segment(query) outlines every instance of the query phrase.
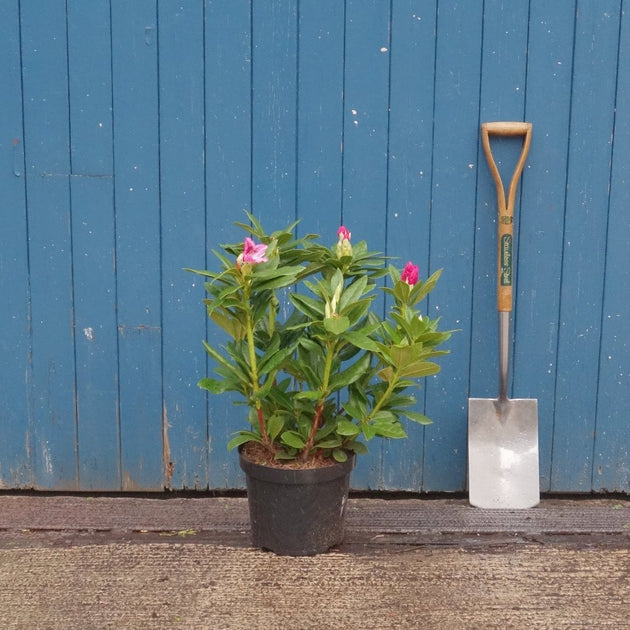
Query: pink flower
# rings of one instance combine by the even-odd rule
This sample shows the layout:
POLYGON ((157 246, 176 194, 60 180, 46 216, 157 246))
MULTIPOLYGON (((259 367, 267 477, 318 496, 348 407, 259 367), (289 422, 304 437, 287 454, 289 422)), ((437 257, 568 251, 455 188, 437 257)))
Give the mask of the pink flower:
POLYGON ((402 272, 401 276, 401 280, 407 283, 408 285, 413 286, 418 282, 419 276, 419 268, 410 261, 406 265, 402 272))
POLYGON ((264 262, 268 262, 268 258, 266 257, 267 245, 263 244, 256 244, 251 238, 247 237, 244 240, 244 244, 243 253, 238 258, 238 262, 244 264, 256 264, 264 262))
POLYGON ((339 229, 337 233, 338 236, 340 241, 347 240, 349 241, 351 238, 351 234, 349 230, 345 227, 342 224, 339 229))

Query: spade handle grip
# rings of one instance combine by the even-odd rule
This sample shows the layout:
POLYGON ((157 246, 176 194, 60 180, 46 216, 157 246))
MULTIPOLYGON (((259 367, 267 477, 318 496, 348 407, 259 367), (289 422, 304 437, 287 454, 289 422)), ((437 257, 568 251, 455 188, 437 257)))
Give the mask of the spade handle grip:
POLYGON ((530 148, 532 131, 532 124, 525 122, 486 122, 481 125, 482 142, 487 161, 496 187, 498 207, 497 290, 497 308, 499 312, 507 312, 512 311, 513 267, 514 206, 517 187, 530 148), (492 153, 490 143, 490 135, 503 136, 523 136, 523 142, 521 152, 510 181, 507 198, 499 170, 492 153))

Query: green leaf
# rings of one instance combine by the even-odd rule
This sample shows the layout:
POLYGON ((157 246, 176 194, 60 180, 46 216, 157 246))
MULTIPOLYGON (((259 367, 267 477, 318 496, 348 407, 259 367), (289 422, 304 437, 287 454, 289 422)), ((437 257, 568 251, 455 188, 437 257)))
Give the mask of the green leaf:
POLYGON ((333 438, 335 437, 315 443, 315 447, 323 449, 333 448, 337 448, 342 445, 342 441, 339 437, 333 438))
POLYGON ((347 402, 343 405, 343 409, 353 418, 358 420, 362 420, 367 416, 367 411, 364 405, 357 403, 347 402))
POLYGON ((400 412, 410 420, 411 420, 422 425, 427 425, 432 424, 433 421, 426 416, 420 413, 407 410, 400 412))
POLYGON ((345 370, 334 375, 330 380, 330 389, 333 391, 343 388, 356 381, 363 376, 370 367, 371 357, 369 354, 363 354, 362 356, 345 370))
POLYGON ((343 316, 337 317, 324 318, 324 326, 327 331, 335 335, 340 335, 344 333, 350 326, 350 321, 347 317, 343 316))
POLYGON ((220 310, 214 310, 209 313, 209 317, 226 332, 235 339, 238 340, 243 339, 245 335, 245 330, 241 323, 234 317, 229 316, 220 310))
POLYGON ((356 436, 361 432, 359 427, 354 423, 346 419, 341 419, 338 424, 336 430, 339 435, 346 436, 356 436))
POLYGON ((397 421, 392 422, 387 420, 374 420, 371 425, 377 435, 388 438, 397 439, 408 437, 401 423, 397 421))
POLYGON ((233 367, 231 363, 222 355, 205 341, 203 343, 206 350, 209 355, 219 363, 229 368, 233 367))
POLYGON ((310 400, 314 401, 321 398, 321 392, 316 390, 304 390, 306 391, 297 392, 294 396, 296 400, 310 400))
POLYGON ((225 381, 221 381, 214 379, 206 377, 199 380, 197 386, 208 391, 214 394, 221 394, 228 390, 227 389, 225 381))
POLYGON ((297 453, 296 449, 289 448, 285 451, 280 450, 275 453, 274 458, 276 460, 292 460, 296 458, 297 453))
POLYGON ((372 297, 368 297, 368 298, 356 301, 347 306, 343 311, 339 310, 341 315, 347 316, 351 323, 353 325, 360 321, 368 312, 372 302, 372 297))
POLYGON ((332 453, 333 457, 337 462, 342 463, 346 461, 347 461, 348 457, 346 452, 342 449, 334 449, 332 453))
POLYGON ((414 305, 419 302, 434 289, 443 269, 439 269, 431 275, 428 279, 423 282, 418 282, 412 289, 410 296, 410 304, 414 305))
POLYGON ((368 453, 368 449, 366 445, 361 442, 355 440, 345 445, 345 449, 346 448, 350 450, 359 455, 368 453))
POLYGON ((305 442, 301 435, 294 431, 285 431, 281 436, 281 440, 283 444, 297 449, 301 449, 305 447, 305 442))
POLYGON ((277 369, 282 362, 293 353, 294 348, 286 348, 284 349, 271 351, 267 352, 258 364, 258 371, 259 375, 270 373, 277 369))
POLYGON ((418 360, 422 355, 423 351, 423 347, 421 343, 416 343, 412 345, 398 346, 391 347, 390 354, 392 361, 397 368, 403 367, 418 360))
POLYGON ((296 280, 297 273, 281 273, 282 269, 274 270, 274 276, 269 279, 255 282, 253 286, 254 290, 259 291, 282 288, 294 284, 296 280))
POLYGON ((352 304, 360 299, 366 291, 368 280, 367 276, 362 276, 353 282, 344 290, 339 303, 339 312, 343 311, 347 306, 352 304))
POLYGON ((366 335, 358 331, 346 331, 343 335, 343 339, 347 341, 353 345, 359 348, 373 352, 378 352, 379 346, 371 339, 366 335))
POLYGON ((313 298, 299 294, 290 294, 290 299, 293 304, 298 310, 311 319, 322 319, 325 313, 324 304, 321 302, 313 298))
POLYGON ((400 302, 407 304, 409 299, 409 296, 411 288, 408 284, 400 279, 400 273, 394 285, 393 292, 396 299, 400 302))
POLYGON ((415 378, 423 377, 435 374, 440 371, 440 366, 432 362, 424 361, 417 361, 406 366, 399 371, 399 376, 405 376, 415 378))
POLYGON ((336 269, 330 281, 331 296, 335 295, 338 291, 342 291, 344 283, 344 278, 343 274, 340 269, 336 269))
POLYGON ((280 433, 284 427, 284 420, 280 415, 275 414, 268 420, 267 425, 267 432, 271 440, 274 441, 280 433))
POLYGON ((389 383, 394 377, 394 371, 392 367, 388 366, 378 372, 378 377, 382 379, 384 381, 389 383))
POLYGON ((376 430, 371 424, 367 423, 363 423, 361 429, 362 427, 362 432, 366 439, 366 440, 370 441, 372 439, 377 435, 376 430))
POLYGON ((321 440, 328 436, 336 431, 336 425, 331 422, 324 425, 324 426, 317 430, 316 435, 316 440, 321 440))
POLYGON ((241 431, 233 438, 228 442, 227 447, 228 451, 230 451, 237 447, 252 441, 260 443, 261 441, 260 436, 252 432, 246 431, 241 431))

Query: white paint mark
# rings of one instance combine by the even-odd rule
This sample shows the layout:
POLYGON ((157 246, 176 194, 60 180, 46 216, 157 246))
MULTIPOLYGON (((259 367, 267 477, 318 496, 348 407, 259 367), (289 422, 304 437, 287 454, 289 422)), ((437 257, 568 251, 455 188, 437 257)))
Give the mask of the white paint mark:
POLYGON ((83 332, 88 341, 93 341, 94 336, 94 332, 92 327, 88 327, 83 329, 83 332))
POLYGON ((388 52, 388 48, 386 47, 381 47, 380 50, 381 53, 385 53, 388 52))
POLYGON ((44 467, 48 475, 53 475, 52 459, 48 447, 48 441, 46 444, 42 444, 42 458, 44 465, 44 467))

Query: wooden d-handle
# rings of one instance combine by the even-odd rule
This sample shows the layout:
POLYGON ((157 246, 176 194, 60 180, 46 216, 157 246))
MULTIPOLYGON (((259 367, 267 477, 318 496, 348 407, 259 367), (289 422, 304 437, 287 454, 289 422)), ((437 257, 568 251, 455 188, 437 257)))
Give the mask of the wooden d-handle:
POLYGON ((498 245, 497 268, 497 309, 501 312, 508 312, 512 310, 513 269, 513 226, 515 197, 519 179, 523 170, 531 142, 532 124, 525 122, 486 122, 481 125, 482 142, 487 161, 497 190, 498 212, 498 245), (523 143, 521 152, 510 182, 507 199, 499 171, 491 151, 490 140, 490 135, 505 136, 523 136, 523 143))

